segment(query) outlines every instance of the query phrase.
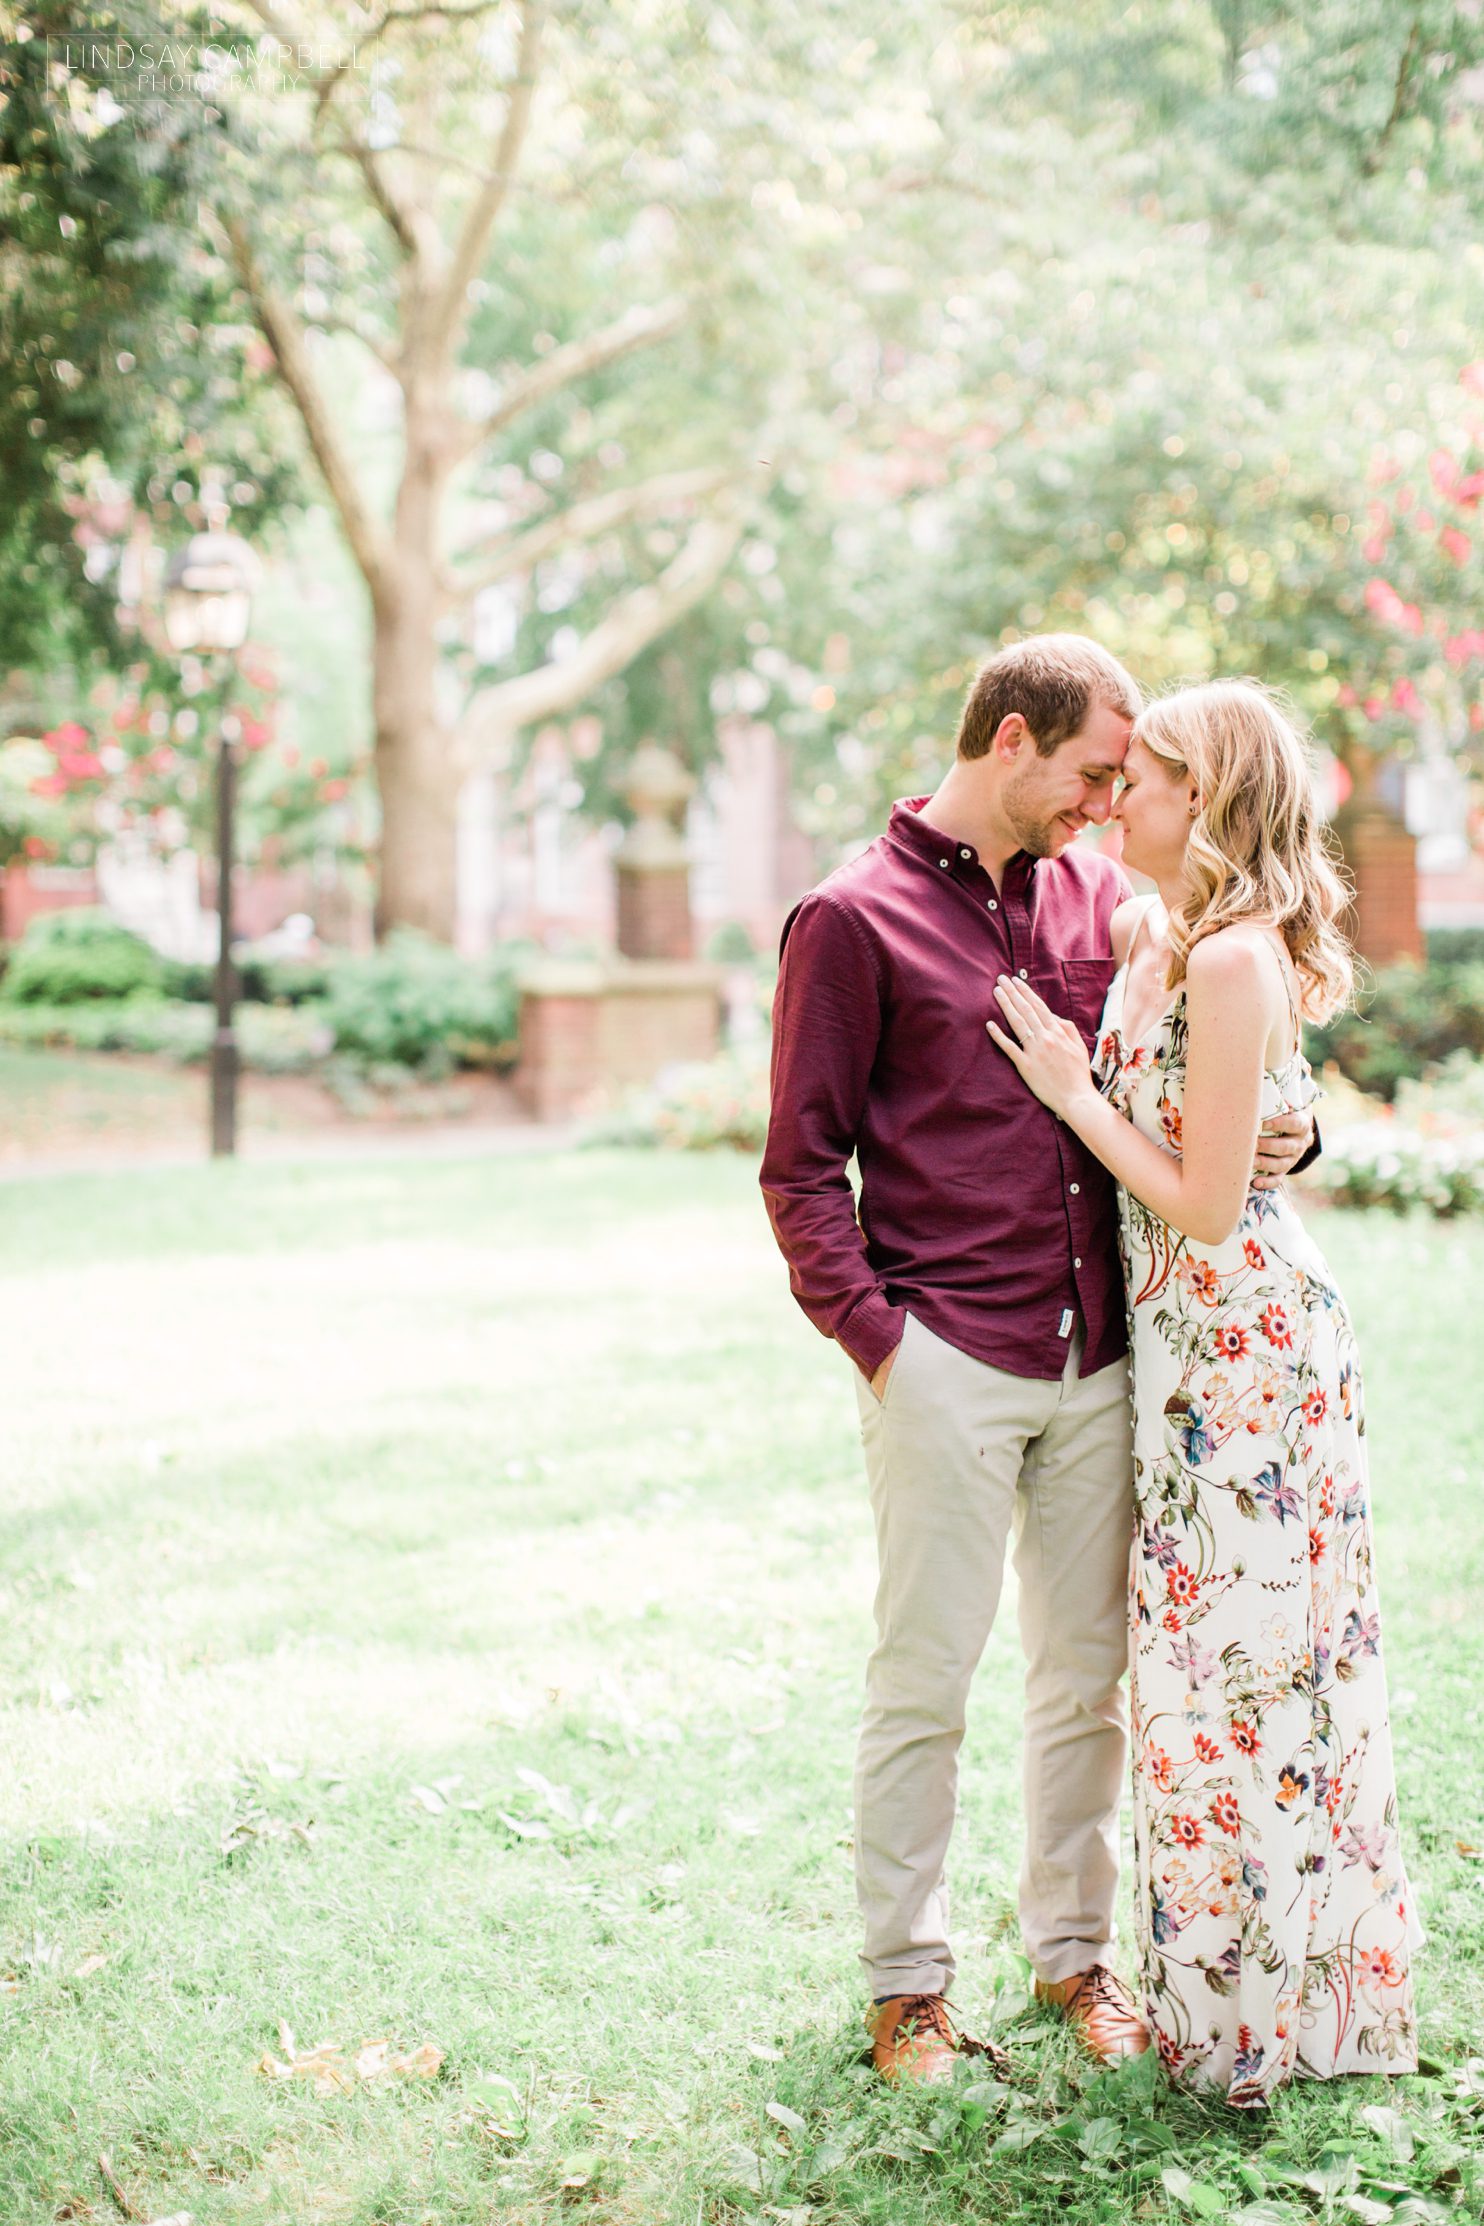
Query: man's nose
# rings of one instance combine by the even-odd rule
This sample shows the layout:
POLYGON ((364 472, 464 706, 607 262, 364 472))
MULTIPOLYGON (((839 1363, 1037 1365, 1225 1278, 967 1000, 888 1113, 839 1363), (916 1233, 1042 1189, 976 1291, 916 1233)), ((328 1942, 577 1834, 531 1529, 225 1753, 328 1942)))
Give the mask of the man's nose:
POLYGON ((1106 791, 1099 791, 1085 797, 1082 807, 1084 817, 1093 824, 1102 825, 1106 824, 1111 816, 1113 800, 1111 794, 1106 791))

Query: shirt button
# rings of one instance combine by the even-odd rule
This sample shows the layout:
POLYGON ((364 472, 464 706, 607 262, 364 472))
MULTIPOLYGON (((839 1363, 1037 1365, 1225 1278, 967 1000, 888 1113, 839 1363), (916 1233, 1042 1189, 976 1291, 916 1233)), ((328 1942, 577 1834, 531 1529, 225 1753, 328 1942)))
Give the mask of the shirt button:
POLYGON ((1018 970, 1018 977, 1023 980, 1028 979, 1027 970, 1023 968, 1018 970))
POLYGON ((1074 1257, 1073 1268, 1080 1269, 1083 1263, 1080 1257, 1074 1257))
POLYGON ((965 847, 961 847, 959 856, 967 861, 972 855, 971 849, 965 847))
POLYGON ((946 857, 939 860, 940 867, 945 868, 949 865, 949 861, 946 857))
POLYGON ((1075 1196, 1080 1194, 1080 1185, 1074 1182, 1069 1185, 1070 1194, 1075 1196))
POLYGON ((988 908, 991 912, 995 912, 998 908, 996 900, 990 899, 988 902, 988 908))

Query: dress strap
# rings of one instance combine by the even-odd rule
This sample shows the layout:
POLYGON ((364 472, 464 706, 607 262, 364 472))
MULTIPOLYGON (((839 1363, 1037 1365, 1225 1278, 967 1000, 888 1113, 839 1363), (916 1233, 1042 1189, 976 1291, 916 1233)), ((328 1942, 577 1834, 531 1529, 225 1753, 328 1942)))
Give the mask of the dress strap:
POLYGON ((1282 956, 1275 952, 1281 975, 1292 1028, 1292 1047, 1288 1064, 1302 1053, 1302 1024, 1300 1012, 1294 993, 1293 981, 1296 972, 1286 944, 1278 930, 1283 944, 1282 956))

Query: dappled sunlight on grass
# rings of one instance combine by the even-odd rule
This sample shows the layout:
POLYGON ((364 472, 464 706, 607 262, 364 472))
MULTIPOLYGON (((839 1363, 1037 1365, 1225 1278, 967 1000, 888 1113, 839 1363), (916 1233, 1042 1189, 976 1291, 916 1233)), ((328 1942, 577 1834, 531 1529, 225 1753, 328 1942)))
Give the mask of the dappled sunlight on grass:
POLYGON ((761 2218, 869 2221, 1190 2215, 1163 2173, 1189 2171, 1233 2212, 1261 2179, 1280 2218, 1321 2215, 1324 2197, 1285 2181, 1340 2146, 1376 2180, 1385 2143, 1356 2113, 1391 2098, 1417 2122, 1420 2164, 1387 2168, 1433 2202, 1450 2201, 1466 2146, 1451 2084, 1483 2007, 1480 1929, 1484 1815, 1464 1762, 1482 1649, 1462 1604, 1484 1577, 1484 1426, 1449 1330, 1484 1300, 1484 1260, 1464 1232, 1365 1219, 1325 1225, 1369 1358, 1381 1578, 1398 1706, 1404 1821, 1435 1939, 1423 1966, 1424 2043, 1440 2068, 1433 2080, 1294 2095, 1255 2133, 1194 2102, 1092 2084, 1057 2032, 1026 2013, 1016 1946, 1019 1658, 1007 1601, 976 1689, 953 1870, 968 2022, 998 2017, 1024 2073, 1013 2095, 884 2096, 861 2070, 847 1803, 875 1562, 847 1369, 794 1313, 746 1163, 608 1154, 523 1161, 240 1169, 38 1184, 18 1196, 0 1259, 0 1336, 9 1362, 5 1783, 0 2206, 6 2225, 108 2212, 95 2159, 105 2153, 139 2215, 401 2226, 582 2215, 640 2226, 761 2218), (441 2051, 439 2071, 317 2093, 311 2076, 263 2077, 286 2021, 297 2049, 441 2051))

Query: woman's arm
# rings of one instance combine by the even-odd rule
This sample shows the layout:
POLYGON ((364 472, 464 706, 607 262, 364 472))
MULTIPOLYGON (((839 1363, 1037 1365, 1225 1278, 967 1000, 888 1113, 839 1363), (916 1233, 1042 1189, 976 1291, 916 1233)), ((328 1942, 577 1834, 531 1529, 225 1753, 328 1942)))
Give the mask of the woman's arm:
POLYGON ((1197 1242, 1216 1245, 1231 1235, 1240 1218, 1249 1188, 1259 1126, 1263 1072, 1274 1016, 1272 973, 1248 936, 1228 930, 1206 938, 1190 954, 1186 977, 1187 1065, 1182 1118, 1182 1156, 1178 1158, 1141 1133, 1100 1096, 1092 1080, 1082 1039, 1075 1027, 1055 1016, 1025 983, 1003 977, 996 994, 1014 1037, 989 1022, 989 1031, 1029 1084, 1127 1188, 1163 1220, 1197 1242))

